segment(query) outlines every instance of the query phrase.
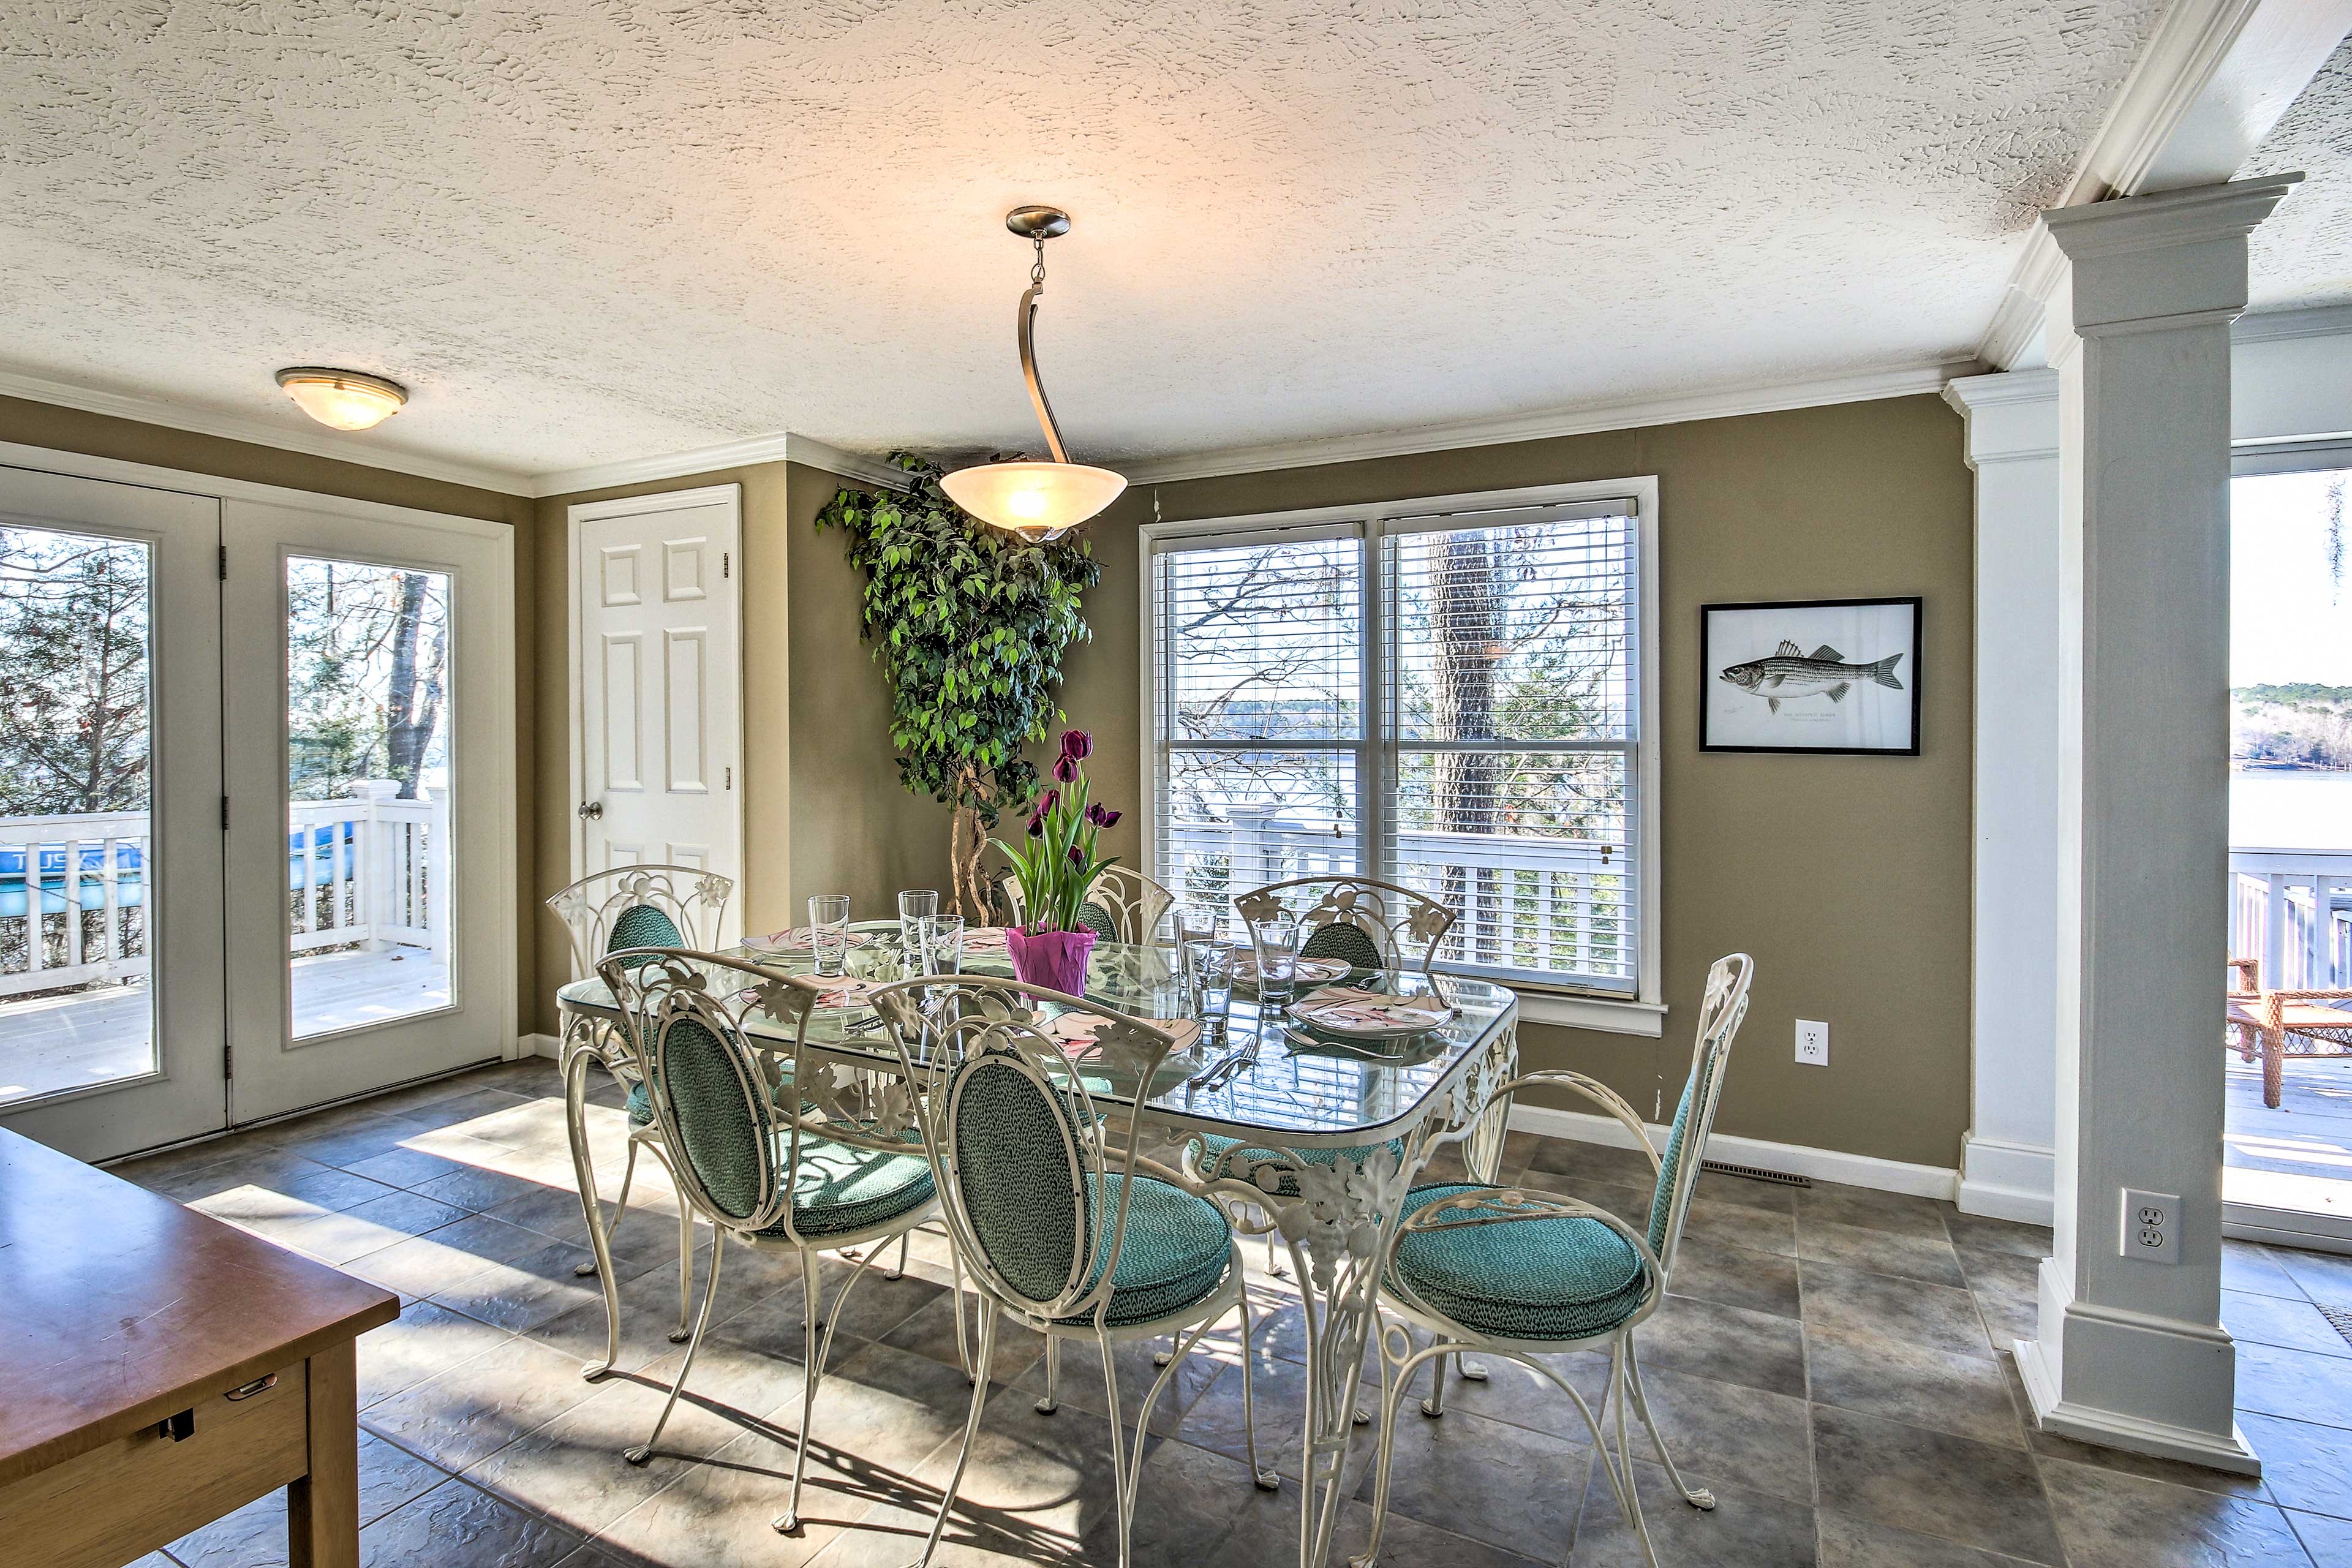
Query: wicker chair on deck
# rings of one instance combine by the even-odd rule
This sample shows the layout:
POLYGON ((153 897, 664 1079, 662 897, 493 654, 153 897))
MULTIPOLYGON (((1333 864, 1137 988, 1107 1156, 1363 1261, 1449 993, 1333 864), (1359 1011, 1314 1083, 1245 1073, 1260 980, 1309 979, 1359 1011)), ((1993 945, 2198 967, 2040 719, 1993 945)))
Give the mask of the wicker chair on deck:
POLYGON ((2352 1003, 2352 989, 2271 990, 2261 987, 2259 961, 2255 959, 2231 960, 2233 982, 2225 1003, 2225 1030, 2234 1034, 2241 1060, 2251 1064, 2259 1049, 2263 1064, 2263 1104, 2273 1110, 2283 1105, 2284 1067, 2290 1057, 2300 1059, 2352 1058, 2352 1008, 2331 1005, 2352 1003))

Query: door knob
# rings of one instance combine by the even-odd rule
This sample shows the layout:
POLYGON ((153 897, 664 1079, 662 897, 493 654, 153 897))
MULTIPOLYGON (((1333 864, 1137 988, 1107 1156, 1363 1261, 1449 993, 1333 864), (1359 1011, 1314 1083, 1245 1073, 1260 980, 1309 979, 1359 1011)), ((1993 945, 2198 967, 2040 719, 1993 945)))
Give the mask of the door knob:
POLYGON ((604 810, 601 801, 589 801, 582 804, 578 809, 578 815, 584 819, 600 819, 604 810))

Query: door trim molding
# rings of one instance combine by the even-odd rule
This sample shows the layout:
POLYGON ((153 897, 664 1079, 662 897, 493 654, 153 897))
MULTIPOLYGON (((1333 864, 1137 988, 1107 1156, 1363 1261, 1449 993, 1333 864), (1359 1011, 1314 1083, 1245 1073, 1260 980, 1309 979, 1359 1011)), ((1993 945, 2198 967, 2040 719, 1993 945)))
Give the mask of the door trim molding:
MULTIPOLYGON (((584 786, 585 716, 582 659, 583 574, 581 552, 581 523, 609 517, 636 515, 720 503, 728 509, 730 533, 727 548, 734 554, 743 554, 742 488, 739 482, 726 483, 572 504, 566 507, 568 793, 569 884, 584 875, 584 824, 576 812, 584 786)), ((743 660, 743 583, 739 581, 732 597, 732 635, 735 666, 735 768, 745 775, 732 791, 737 863, 730 874, 738 884, 732 907, 742 910, 744 872, 749 859, 745 816, 750 774, 745 756, 745 689, 743 660)))

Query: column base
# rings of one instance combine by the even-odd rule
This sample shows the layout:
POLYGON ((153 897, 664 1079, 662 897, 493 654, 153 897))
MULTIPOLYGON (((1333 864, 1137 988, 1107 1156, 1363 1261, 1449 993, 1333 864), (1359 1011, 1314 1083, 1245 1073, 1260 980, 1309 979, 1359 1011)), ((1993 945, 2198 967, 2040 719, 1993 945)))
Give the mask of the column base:
POLYGON ((1955 1195, 1958 1207, 1964 1213, 2045 1226, 2052 1226, 2053 1214, 2054 1152, 2050 1147, 1977 1138, 1972 1134, 1964 1138, 1961 1179, 1955 1195))
POLYGON ((2226 1411, 2234 1384, 2234 1343, 2225 1331, 2074 1300, 2052 1259, 2044 1259, 2040 1273, 2042 1338, 2014 1342, 2013 1349, 2037 1425, 2045 1431, 2083 1442, 2259 1478, 2263 1464, 2232 1418, 2223 1432, 2165 1419, 2168 1408, 2211 1407, 2220 1376, 2219 1403, 2226 1411))

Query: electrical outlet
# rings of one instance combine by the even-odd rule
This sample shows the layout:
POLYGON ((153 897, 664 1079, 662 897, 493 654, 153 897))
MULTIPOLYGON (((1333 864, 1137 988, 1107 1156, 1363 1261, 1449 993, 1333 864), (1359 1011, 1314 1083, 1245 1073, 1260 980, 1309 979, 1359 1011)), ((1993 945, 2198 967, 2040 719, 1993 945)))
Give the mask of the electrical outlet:
POLYGON ((2176 1195, 2126 1189, 2122 1193, 2120 1255, 2149 1262, 2170 1265, 2179 1262, 2179 1199, 2176 1195))
POLYGON ((1795 1025, 1795 1059, 1798 1064, 1825 1066, 1829 1064, 1829 1026, 1825 1022, 1798 1019, 1795 1025))

